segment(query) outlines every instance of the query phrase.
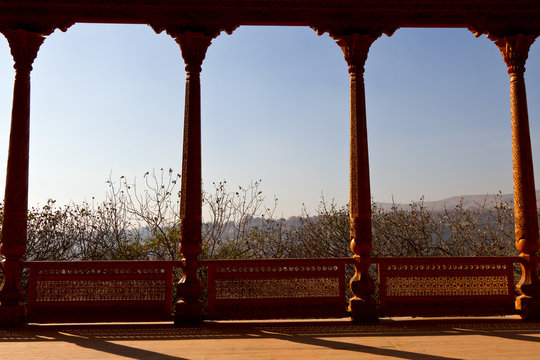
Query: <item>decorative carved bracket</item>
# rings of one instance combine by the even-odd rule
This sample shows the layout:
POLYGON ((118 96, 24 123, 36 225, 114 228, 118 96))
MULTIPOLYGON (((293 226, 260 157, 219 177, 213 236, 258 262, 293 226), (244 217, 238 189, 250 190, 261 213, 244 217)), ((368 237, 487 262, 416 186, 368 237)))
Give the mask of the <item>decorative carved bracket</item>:
POLYGON ((374 36, 378 38, 383 34, 387 35, 388 37, 392 36, 399 27, 398 25, 393 26, 383 27, 378 28, 368 27, 364 28, 360 27, 347 27, 342 25, 330 24, 316 24, 309 27, 314 30, 319 36, 327 33, 333 38, 337 40, 341 37, 349 35, 358 34, 362 34, 374 36))
POLYGON ((508 73, 511 75, 523 75, 525 71, 525 65, 528 55, 530 47, 540 34, 537 33, 523 32, 516 30, 510 30, 492 29, 495 31, 491 31, 481 26, 472 26, 467 29, 472 32, 475 37, 479 37, 484 34, 485 34, 488 39, 492 40, 499 49, 508 68, 508 73))
POLYGON ((350 74, 363 74, 365 63, 371 44, 383 34, 390 36, 398 29, 398 26, 391 28, 380 29, 368 28, 347 28, 330 25, 322 25, 312 25, 311 27, 319 36, 327 32, 330 36, 337 41, 343 52, 348 65, 350 74))
POLYGON ((377 35, 355 34, 347 35, 336 37, 337 43, 341 48, 344 54, 345 59, 349 67, 349 74, 363 74, 365 62, 367 58, 370 46, 375 40, 379 38, 381 34, 377 35))
POLYGON ((508 68, 508 72, 510 75, 515 74, 523 74, 525 71, 525 64, 528 57, 529 50, 538 35, 519 34, 510 36, 506 36, 500 37, 489 34, 486 36, 495 43, 499 49, 508 68))
POLYGON ((181 49, 182 56, 186 65, 185 69, 188 74, 201 72, 202 63, 204 60, 207 50, 211 43, 213 37, 199 32, 186 32, 178 34, 172 36, 179 45, 181 49))
POLYGON ((45 35, 39 33, 31 32, 19 29, 16 30, 6 29, 1 31, 8 41, 14 61, 14 67, 17 72, 29 73, 32 69, 33 62, 37 56, 40 47, 45 39, 45 35))
POLYGON ((211 43, 212 39, 217 37, 223 31, 230 35, 239 25, 222 26, 220 27, 213 26, 193 27, 182 25, 165 25, 149 24, 157 34, 166 31, 177 43, 181 49, 182 55, 186 65, 185 69, 188 74, 195 73, 200 73, 202 64, 204 60, 207 50, 211 43))

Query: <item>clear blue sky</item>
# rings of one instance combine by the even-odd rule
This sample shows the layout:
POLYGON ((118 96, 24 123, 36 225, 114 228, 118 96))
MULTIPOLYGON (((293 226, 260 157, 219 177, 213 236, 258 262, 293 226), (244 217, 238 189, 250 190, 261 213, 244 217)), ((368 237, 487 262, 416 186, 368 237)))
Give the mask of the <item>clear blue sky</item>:
MULTIPOLYGON (((278 215, 298 215, 303 202, 314 213, 321 195, 340 204, 348 203, 348 167, 349 95, 347 68, 340 49, 328 35, 318 36, 310 28, 274 27, 240 27, 231 36, 223 34, 213 41, 202 66, 203 178, 206 189, 215 181, 226 179, 231 185, 242 185, 262 178, 262 189, 267 198, 279 197, 278 215)), ((165 167, 180 171, 185 72, 179 48, 165 33, 157 35, 148 26, 77 24, 64 33, 57 31, 45 41, 34 64, 32 80, 30 177, 30 205, 43 204, 48 197, 61 203, 104 197, 107 177, 141 178, 145 171, 165 167)), ((366 66, 366 89, 372 193, 374 200, 408 202, 424 195, 427 200, 436 200, 455 195, 481 194, 512 191, 511 145, 508 76, 501 55, 493 43, 484 37, 476 38, 465 29, 400 29, 391 37, 383 36, 372 45, 366 66)), ((0 42, 0 185, 3 194, 13 85, 13 61, 3 37, 0 42)), ((526 76, 536 179, 540 178, 540 44, 534 44, 529 57, 526 76)))

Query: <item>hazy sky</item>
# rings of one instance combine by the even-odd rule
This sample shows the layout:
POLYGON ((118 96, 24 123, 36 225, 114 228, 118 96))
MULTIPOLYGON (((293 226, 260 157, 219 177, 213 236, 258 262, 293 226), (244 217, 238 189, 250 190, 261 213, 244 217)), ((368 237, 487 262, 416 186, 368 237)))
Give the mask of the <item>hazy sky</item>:
MULTIPOLYGON (((340 204, 348 203, 349 89, 347 68, 340 49, 328 35, 318 36, 309 28, 277 27, 240 27, 231 36, 223 34, 213 41, 202 66, 203 180, 205 188, 210 188, 213 181, 227 180, 232 186, 249 184, 253 180, 262 179, 261 189, 268 199, 276 195, 279 199, 278 215, 298 215, 303 203, 314 213, 322 194, 340 204)), ((180 171, 185 71, 179 48, 168 35, 155 33, 148 26, 77 24, 64 33, 58 31, 48 37, 40 51, 32 73, 30 174, 30 205, 42 204, 50 197, 61 203, 103 198, 110 173, 115 180, 123 175, 132 180, 153 169, 170 168, 180 171)), ((486 37, 476 38, 465 29, 400 29, 391 37, 383 36, 372 45, 365 72, 372 197, 377 201, 409 202, 423 195, 430 201, 456 195, 512 192, 512 172, 508 76, 500 52, 486 37)), ((6 41, 3 37, 0 42, 0 184, 3 193, 13 85, 13 62, 6 41)), ((540 176, 540 44, 534 44, 529 57, 526 74, 532 142, 537 180, 540 176)))

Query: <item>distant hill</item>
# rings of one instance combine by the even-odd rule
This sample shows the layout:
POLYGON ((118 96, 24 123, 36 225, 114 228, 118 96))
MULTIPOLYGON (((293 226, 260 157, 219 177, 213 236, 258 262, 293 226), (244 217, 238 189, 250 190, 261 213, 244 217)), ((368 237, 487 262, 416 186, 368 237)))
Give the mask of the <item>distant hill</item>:
MULTIPOLYGON (((456 196, 434 201, 424 201, 425 206, 436 211, 441 211, 445 209, 451 209, 458 205, 461 200, 463 200, 463 208, 468 209, 472 209, 477 208, 485 202, 488 207, 493 203, 498 195, 490 194, 485 194, 483 195, 470 195, 456 196)), ((501 194, 503 200, 513 206, 513 194, 501 194)), ((391 208, 392 204, 390 203, 377 203, 377 205, 385 209, 391 208)), ((540 208, 540 190, 536 190, 537 208, 540 208)), ((402 203, 401 205, 405 210, 408 204, 402 203)))

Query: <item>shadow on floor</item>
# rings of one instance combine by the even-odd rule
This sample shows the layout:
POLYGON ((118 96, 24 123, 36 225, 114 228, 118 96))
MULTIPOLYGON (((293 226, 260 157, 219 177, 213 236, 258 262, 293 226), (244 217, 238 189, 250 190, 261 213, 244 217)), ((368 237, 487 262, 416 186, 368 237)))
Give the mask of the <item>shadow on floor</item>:
POLYGON ((517 318, 499 318, 420 319, 385 319, 373 324, 354 324, 345 319, 333 321, 264 321, 242 322, 206 322, 199 326, 174 327, 171 323, 127 324, 80 324, 42 325, 32 324, 16 329, 0 330, 0 342, 46 342, 57 341, 69 343, 85 348, 134 359, 181 360, 185 358, 167 355, 135 347, 137 341, 219 339, 229 340, 265 338, 333 349, 404 359, 432 360, 437 359, 455 359, 383 347, 375 347, 348 342, 346 338, 415 336, 443 336, 480 335, 529 342, 540 342, 540 322, 526 322, 517 318), (116 343, 112 341, 130 341, 131 346, 116 343))

